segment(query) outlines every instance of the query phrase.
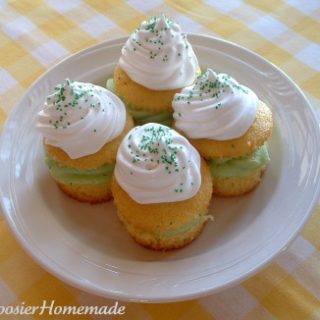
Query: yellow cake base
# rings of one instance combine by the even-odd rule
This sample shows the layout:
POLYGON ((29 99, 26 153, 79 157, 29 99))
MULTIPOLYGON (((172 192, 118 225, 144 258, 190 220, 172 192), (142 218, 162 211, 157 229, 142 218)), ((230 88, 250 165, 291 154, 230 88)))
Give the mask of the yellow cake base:
POLYGON ((142 231, 127 223, 124 217, 118 211, 118 216, 121 221, 125 226, 127 230, 133 239, 139 244, 146 248, 158 251, 167 251, 181 248, 192 242, 194 240, 199 236, 206 222, 210 216, 206 216, 206 219, 202 222, 198 224, 191 230, 183 235, 165 239, 161 239, 160 237, 157 237, 153 234, 147 233, 142 231))
POLYGON ((151 112, 172 112, 172 101, 175 94, 176 93, 181 91, 181 88, 170 90, 166 90, 158 91, 149 89, 137 83, 130 79, 126 72, 124 71, 117 65, 114 72, 114 78, 115 91, 118 96, 125 101, 126 104, 133 106, 137 110, 141 110, 151 112))
POLYGON ((203 159, 201 165, 202 184, 197 194, 193 197, 183 201, 152 204, 140 204, 134 201, 119 185, 115 177, 113 177, 112 184, 112 191, 119 218, 123 223, 130 235, 140 244, 151 249, 163 251, 179 248, 184 246, 193 241, 200 233, 204 225, 208 218, 207 214, 212 194, 212 181, 210 169, 203 159), (180 229, 189 224, 192 224, 189 229, 176 235, 164 236, 169 232, 180 229), (197 221, 193 226, 192 221, 197 221))
POLYGON ((58 185, 61 190, 70 197, 77 200, 81 202, 88 202, 94 204, 104 202, 109 200, 112 198, 111 187, 110 182, 109 184, 87 185, 68 185, 57 182, 58 185))
MULTIPOLYGON (((75 159, 71 159, 65 151, 60 148, 50 145, 44 143, 45 150, 55 162, 62 166, 84 170, 97 168, 105 164, 111 164, 115 163, 117 151, 120 144, 125 135, 133 128, 133 118, 127 113, 126 120, 124 129, 120 135, 111 141, 107 143, 96 153, 75 159)), ((106 184, 92 184, 88 185, 70 184, 66 184, 56 181, 59 187, 65 194, 77 200, 82 202, 97 203, 106 201, 112 198, 111 187, 110 182, 106 184)))

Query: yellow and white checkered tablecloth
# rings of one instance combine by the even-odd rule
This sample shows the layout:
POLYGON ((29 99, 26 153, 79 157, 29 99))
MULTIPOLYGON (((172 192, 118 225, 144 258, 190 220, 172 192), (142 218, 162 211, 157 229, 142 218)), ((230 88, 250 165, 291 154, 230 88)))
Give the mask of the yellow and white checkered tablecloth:
MULTIPOLYGON (((255 0, 159 1, 130 0, 125 2, 113 0, 24 0, 8 1, 0 0, 0 131, 13 107, 33 81, 61 59, 77 51, 102 41, 130 34, 141 21, 163 12, 178 22, 185 32, 191 32, 209 34, 229 40, 246 47, 261 55, 281 68, 302 88, 315 109, 320 108, 320 0, 255 0)), ((118 318, 131 320, 172 319, 249 319, 320 319, 320 208, 318 207, 301 233, 289 248, 258 274, 236 286, 219 293, 195 300, 169 304, 144 304, 126 303, 126 313, 118 318)), ((57 305, 111 305, 113 301, 88 294, 67 285, 46 272, 28 256, 14 238, 4 220, 0 217, 0 306, 19 305, 24 301, 28 305, 40 305, 43 300, 55 300, 57 305)), ((0 316, 0 319, 54 319, 54 316, 0 316)), ((81 319, 94 319, 100 316, 85 315, 81 319)), ((60 316, 55 319, 70 319, 76 316, 60 316)))

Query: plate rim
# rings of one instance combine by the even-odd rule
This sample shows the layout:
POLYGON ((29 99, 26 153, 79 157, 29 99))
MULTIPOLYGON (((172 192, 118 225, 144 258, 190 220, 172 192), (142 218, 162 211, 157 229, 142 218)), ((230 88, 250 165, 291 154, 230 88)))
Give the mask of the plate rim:
MULTIPOLYGON (((320 194, 320 184, 318 181, 317 188, 315 191, 311 202, 303 219, 286 243, 281 249, 271 254, 255 268, 244 274, 236 280, 231 280, 220 287, 216 287, 203 292, 184 294, 174 298, 161 297, 148 299, 149 298, 130 297, 124 293, 115 295, 110 292, 98 287, 93 287, 89 285, 84 285, 82 281, 77 281, 76 277, 70 278, 70 272, 68 277, 63 273, 59 273, 54 267, 42 260, 42 252, 35 253, 30 245, 19 231, 7 210, 3 195, 2 186, 2 182, 0 185, 0 204, 4 213, 4 217, 8 224, 12 232, 20 244, 39 265, 49 272, 70 285, 94 294, 114 299, 116 298, 124 301, 147 302, 153 303, 156 302, 166 302, 179 301, 204 296, 221 290, 234 285, 248 278, 260 270, 273 260, 275 256, 284 250, 295 238, 299 233, 309 218, 316 204, 320 194)), ((51 72, 59 65, 64 63, 79 56, 84 55, 109 45, 124 43, 128 37, 121 37, 102 42, 79 51, 66 57, 51 67, 37 79, 33 83, 26 91, 15 105, 7 119, 0 138, 0 151, 3 149, 5 132, 9 130, 9 125, 17 109, 23 100, 28 96, 29 92, 51 72)), ((301 96, 305 102, 309 112, 311 112, 311 118, 315 127, 318 125, 314 111, 304 92, 300 88, 287 74, 271 62, 252 51, 230 41, 207 35, 188 33, 189 39, 198 39, 202 38, 228 46, 237 48, 237 49, 253 56, 274 69, 282 75, 297 91, 301 96)), ((315 131, 320 141, 320 130, 315 131)), ((0 175, 0 181, 4 181, 2 175, 0 175)), ((0 156, 0 163, 3 161, 0 156)))

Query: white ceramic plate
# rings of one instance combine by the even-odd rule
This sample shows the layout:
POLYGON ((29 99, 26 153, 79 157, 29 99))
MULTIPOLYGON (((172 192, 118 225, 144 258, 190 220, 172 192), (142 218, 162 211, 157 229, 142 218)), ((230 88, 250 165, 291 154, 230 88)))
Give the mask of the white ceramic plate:
POLYGON ((203 232, 195 242, 183 249, 165 253, 154 252, 139 246, 131 239, 118 220, 112 202, 100 205, 85 205, 70 199, 60 192, 50 177, 44 163, 40 135, 35 129, 36 115, 46 97, 55 85, 68 77, 75 80, 86 81, 103 85, 107 77, 111 75, 125 39, 119 39, 97 45, 72 56, 51 69, 32 86, 10 115, 2 137, 0 166, 1 200, 4 212, 11 229, 22 245, 43 267, 71 285, 96 294, 116 299, 155 302, 163 302, 187 299, 215 292, 242 280, 251 275, 275 257, 297 234, 308 218, 319 194, 320 168, 320 139, 319 128, 309 104, 300 90, 289 78, 273 65, 251 52, 231 43, 206 36, 190 35, 189 39, 198 55, 201 65, 228 73, 255 91, 259 97, 272 107, 276 128, 270 142, 271 162, 261 184, 255 191, 246 196, 232 199, 212 199, 211 213, 215 218, 215 222, 208 222, 203 232))

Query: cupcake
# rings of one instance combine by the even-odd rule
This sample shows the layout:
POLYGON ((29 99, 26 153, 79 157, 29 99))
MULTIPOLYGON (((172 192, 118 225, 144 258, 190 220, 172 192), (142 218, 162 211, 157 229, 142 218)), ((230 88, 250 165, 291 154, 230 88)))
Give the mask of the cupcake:
POLYGON ((209 68, 204 74, 197 78, 194 85, 184 88, 181 92, 176 94, 172 103, 174 110, 175 128, 185 135, 198 151, 208 161, 213 180, 213 193, 222 196, 235 196, 245 194, 258 185, 269 161, 268 147, 267 140, 272 135, 273 122, 272 113, 269 107, 257 97, 253 91, 239 83, 229 75, 221 73, 217 74, 209 68))
POLYGON ((159 18, 155 17, 148 21, 144 21, 136 31, 131 35, 122 49, 119 62, 115 69, 113 79, 109 79, 107 83, 107 88, 114 91, 124 102, 128 111, 133 117, 136 124, 144 124, 150 122, 155 122, 170 126, 172 122, 172 107, 171 103, 175 93, 180 92, 181 88, 192 84, 200 71, 199 65, 194 52, 185 34, 181 32, 180 26, 163 15, 159 18))
POLYGON ((92 84, 67 80, 63 83, 56 86, 53 93, 47 97, 44 107, 38 114, 37 128, 44 135, 44 145, 46 160, 51 175, 61 189, 68 195, 80 201, 95 203, 111 199, 111 180, 114 168, 117 150, 122 139, 133 126, 133 121, 131 116, 126 115, 126 111, 122 102, 115 94, 104 88, 92 84))
POLYGON ((205 223, 210 216, 207 214, 212 192, 212 184, 210 171, 206 163, 188 140, 169 127, 154 123, 150 123, 133 128, 126 136, 119 147, 112 184, 112 191, 119 218, 131 236, 140 244, 151 249, 164 251, 182 247, 194 240, 200 233, 205 223))

